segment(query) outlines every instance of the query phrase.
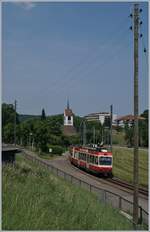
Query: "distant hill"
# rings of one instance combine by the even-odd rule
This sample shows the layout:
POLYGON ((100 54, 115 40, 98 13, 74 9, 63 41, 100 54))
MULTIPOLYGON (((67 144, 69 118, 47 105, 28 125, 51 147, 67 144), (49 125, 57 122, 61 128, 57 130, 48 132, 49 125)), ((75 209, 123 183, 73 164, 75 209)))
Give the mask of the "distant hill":
POLYGON ((19 117, 19 121, 21 122, 25 121, 29 119, 35 119, 36 118, 37 119, 41 117, 40 115, 26 115, 20 114, 19 117))
MULTIPOLYGON (((40 119, 41 117, 41 115, 32 115, 20 114, 19 117, 19 121, 21 122, 31 119, 40 119)), ((60 119, 64 120, 63 119, 63 114, 58 114, 56 115, 46 115, 46 118, 49 119, 54 119, 54 118, 59 120, 60 119)))

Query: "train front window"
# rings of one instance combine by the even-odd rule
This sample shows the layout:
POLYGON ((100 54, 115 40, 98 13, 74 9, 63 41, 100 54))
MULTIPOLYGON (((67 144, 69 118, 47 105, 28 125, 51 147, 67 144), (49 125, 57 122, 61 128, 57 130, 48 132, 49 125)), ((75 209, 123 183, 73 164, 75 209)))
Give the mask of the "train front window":
POLYGON ((104 156, 106 157, 99 157, 99 164, 102 165, 111 165, 112 163, 112 157, 108 157, 104 156))

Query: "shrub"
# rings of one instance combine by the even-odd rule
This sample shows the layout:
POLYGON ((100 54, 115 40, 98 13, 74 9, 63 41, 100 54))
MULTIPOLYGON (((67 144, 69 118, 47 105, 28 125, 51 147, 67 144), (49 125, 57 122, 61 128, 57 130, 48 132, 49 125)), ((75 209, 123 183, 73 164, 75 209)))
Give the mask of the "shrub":
POLYGON ((68 137, 68 140, 70 145, 75 144, 79 144, 80 142, 80 137, 77 135, 73 136, 68 137))
POLYGON ((48 147, 52 149, 52 152, 50 153, 60 155, 64 152, 64 148, 58 145, 48 145, 48 147))

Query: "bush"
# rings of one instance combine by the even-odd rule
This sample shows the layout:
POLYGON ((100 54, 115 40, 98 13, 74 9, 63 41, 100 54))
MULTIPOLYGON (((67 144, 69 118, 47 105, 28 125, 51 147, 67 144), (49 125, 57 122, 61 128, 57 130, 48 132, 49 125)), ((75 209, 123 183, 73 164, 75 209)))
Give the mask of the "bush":
POLYGON ((74 136, 72 136, 68 137, 69 145, 75 144, 79 144, 80 142, 80 136, 76 135, 74 136))
POLYGON ((47 147, 52 149, 52 152, 50 153, 60 155, 64 152, 64 148, 60 146, 56 145, 47 145, 49 146, 47 147))
POLYGON ((115 139, 112 141, 113 145, 119 144, 119 142, 115 139))

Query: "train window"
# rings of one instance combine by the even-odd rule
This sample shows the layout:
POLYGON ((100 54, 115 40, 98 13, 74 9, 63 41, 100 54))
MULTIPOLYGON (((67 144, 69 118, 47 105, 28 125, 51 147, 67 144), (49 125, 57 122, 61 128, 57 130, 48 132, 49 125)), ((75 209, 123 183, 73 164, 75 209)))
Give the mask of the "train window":
POLYGON ((90 157, 91 156, 87 155, 87 160, 88 164, 90 161, 90 157))
POLYGON ((112 163, 112 157, 108 157, 104 156, 106 157, 100 157, 99 160, 99 164, 102 165, 111 165, 112 163))
POLYGON ((92 156, 90 156, 90 164, 92 161, 92 156))
POLYGON ((75 152, 74 157, 77 158, 78 158, 79 154, 78 152, 75 152))
POLYGON ((84 160, 86 160, 86 154, 84 153, 79 153, 79 159, 84 160))
POLYGON ((90 156, 90 162, 93 163, 94 163, 94 156, 90 156))
POLYGON ((84 160, 84 154, 83 153, 79 153, 79 159, 84 160))
POLYGON ((79 159, 81 159, 81 153, 79 153, 79 159))
POLYGON ((98 164, 98 157, 95 157, 95 164, 99 165, 98 164))

